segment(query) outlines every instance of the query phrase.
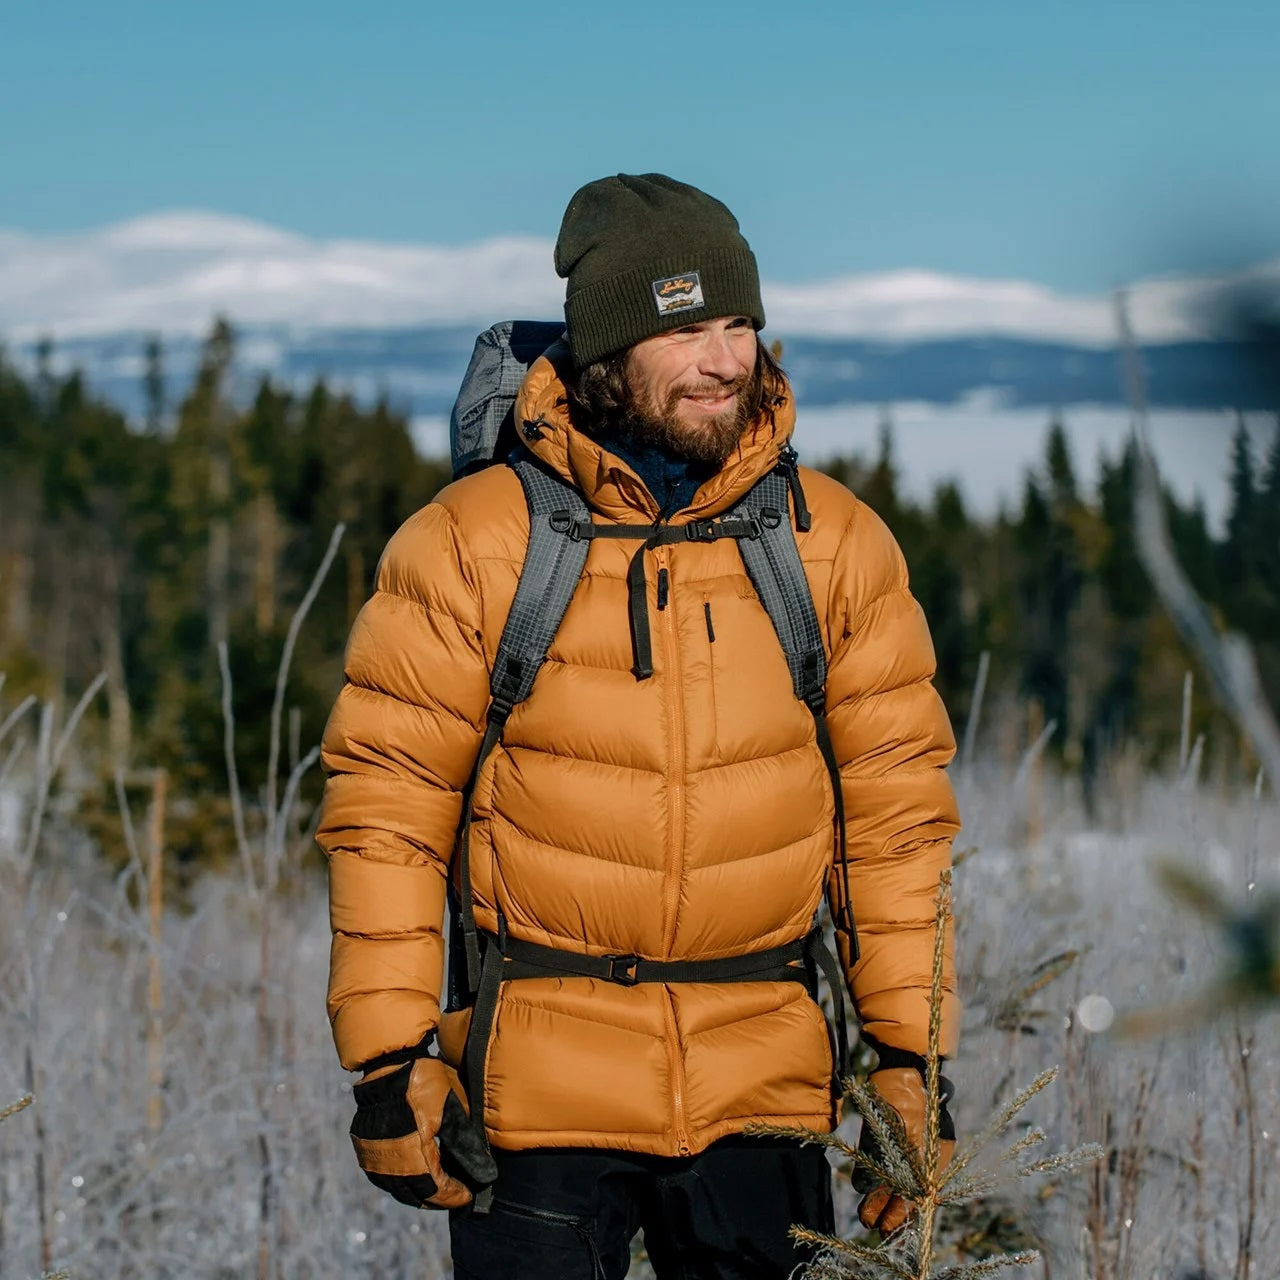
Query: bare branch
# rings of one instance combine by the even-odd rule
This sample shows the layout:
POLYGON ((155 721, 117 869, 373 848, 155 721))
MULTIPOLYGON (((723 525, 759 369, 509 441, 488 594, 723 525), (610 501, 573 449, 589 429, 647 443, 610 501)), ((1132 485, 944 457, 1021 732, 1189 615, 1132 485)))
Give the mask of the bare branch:
POLYGON ((270 719, 269 752, 266 806, 268 821, 271 825, 268 834, 269 843, 274 833, 276 819, 276 791, 281 741, 281 724, 288 674, 298 634, 307 615, 331 566, 345 531, 345 524, 340 522, 334 529, 322 560, 290 622, 278 669, 270 719))
POLYGON ((234 713, 232 703, 232 682, 226 642, 219 641, 217 651, 222 687, 221 704, 224 728, 224 755, 226 764, 234 830, 248 892, 256 896, 257 890, 252 855, 246 833, 242 795, 236 766, 234 713))

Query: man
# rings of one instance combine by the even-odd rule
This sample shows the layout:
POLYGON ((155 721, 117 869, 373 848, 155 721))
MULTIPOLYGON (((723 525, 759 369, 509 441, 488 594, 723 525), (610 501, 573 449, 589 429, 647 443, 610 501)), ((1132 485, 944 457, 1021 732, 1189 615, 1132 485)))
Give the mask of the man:
MULTIPOLYGON (((881 1065, 873 1078, 921 1143, 935 895, 958 822, 944 769, 954 752, 948 720, 932 687, 933 651, 895 542, 876 516, 834 480, 802 469, 792 506, 808 503, 811 527, 795 536, 829 657, 824 714, 797 701, 779 639, 732 538, 652 545, 598 536, 545 664, 474 779, 468 849, 475 917, 489 949, 519 943, 622 962, 612 979, 528 974, 502 984, 481 1056, 482 1097, 465 1098, 458 1073, 472 1010, 441 1013, 442 921, 469 784, 486 724, 491 666, 529 546, 530 515, 512 469, 496 465, 449 486, 392 538, 348 645, 347 680, 325 734, 327 788, 319 838, 330 859, 333 945, 329 1008, 342 1065, 363 1072, 352 1136, 368 1177, 409 1204, 450 1209, 455 1276, 569 1280, 623 1277, 638 1229, 659 1277, 785 1277, 802 1258, 786 1236, 790 1223, 832 1229, 830 1179, 823 1149, 742 1134, 754 1122, 829 1131, 837 1119, 828 1031, 812 994, 801 981, 635 981, 635 962, 721 961, 791 944, 808 934, 826 889, 840 917, 848 884, 860 944, 837 936, 850 991, 881 1065), (828 735, 842 786, 845 842, 833 839, 834 801, 820 738, 828 735), (466 1114, 482 1117, 487 1146, 466 1114)), ((581 491, 598 525, 680 524, 721 517, 783 457, 795 416, 789 385, 757 335, 764 323, 755 258, 727 208, 699 190, 660 175, 616 176, 585 185, 568 205, 555 252, 566 283, 566 341, 532 365, 514 408, 526 446, 539 463, 581 491)), ((909 1208, 879 1186, 863 1200, 863 1222, 890 1232, 909 1208)), ((948 947, 943 1049, 954 1046, 958 1016, 948 947)))

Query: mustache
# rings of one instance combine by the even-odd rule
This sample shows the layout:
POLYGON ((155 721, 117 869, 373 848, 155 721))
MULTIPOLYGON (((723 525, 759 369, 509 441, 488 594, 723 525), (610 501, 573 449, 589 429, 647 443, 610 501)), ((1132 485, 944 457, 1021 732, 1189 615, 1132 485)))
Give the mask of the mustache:
POLYGON ((740 394, 749 384, 751 379, 749 374, 743 373, 727 381, 711 379, 699 384, 689 383, 675 385, 670 393, 672 400, 688 396, 698 397, 736 395, 740 394))

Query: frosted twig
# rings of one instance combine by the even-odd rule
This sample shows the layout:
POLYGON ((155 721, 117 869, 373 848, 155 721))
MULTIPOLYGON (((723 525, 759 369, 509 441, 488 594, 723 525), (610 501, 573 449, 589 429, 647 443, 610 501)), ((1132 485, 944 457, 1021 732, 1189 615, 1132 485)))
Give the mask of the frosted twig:
POLYGON ((324 556, 290 622, 278 669, 270 719, 269 751, 266 806, 268 821, 273 827, 268 833, 269 843, 277 820, 276 807, 276 791, 281 739, 281 721, 289 669, 300 628, 308 613, 331 566, 345 531, 345 523, 339 522, 333 530, 324 556))
POLYGON ((114 771, 113 778, 117 804, 121 817, 123 834, 132 865, 140 866, 141 858, 125 787, 123 771, 119 767, 114 771))
POLYGON ((1044 1070, 1027 1086, 1020 1091, 1000 1110, 980 1133, 968 1141, 961 1150, 957 1152, 948 1170, 949 1177, 956 1177, 974 1160, 977 1155, 1006 1130, 1031 1099, 1056 1079, 1059 1069, 1055 1066, 1044 1070))
POLYGON ((970 1263, 958 1264, 944 1269, 934 1274, 931 1280, 976 1280, 980 1277, 991 1275, 1006 1268, 1031 1265, 1040 1260, 1039 1251, 1023 1251, 1012 1254, 996 1255, 970 1263))
POLYGON ((273 857, 271 885, 274 885, 276 872, 283 853, 283 837, 279 834, 282 829, 285 816, 292 811, 303 778, 319 759, 321 748, 317 744, 294 766, 288 779, 275 826, 276 832, 276 848, 273 857))
POLYGON ((98 674, 83 693, 70 714, 54 749, 52 757, 52 773, 56 774, 66 750, 82 718, 93 699, 106 682, 108 674, 104 671, 98 674))
POLYGON ((970 707, 964 734, 961 761, 962 768, 967 772, 972 765, 990 665, 990 650, 983 650, 980 655, 970 707))
POLYGON ((12 746, 2 765, 0 765, 0 786, 5 782, 16 763, 23 750, 23 745, 21 741, 16 741, 12 746))
POLYGON ((1070 1171, 1082 1165, 1104 1159, 1106 1155, 1106 1149, 1097 1143, 1085 1143, 1066 1151, 1059 1152, 1019 1167, 1018 1174, 1025 1176, 1070 1171))
MULTIPOLYGON (((871 1264, 904 1280, 916 1280, 916 1272, 908 1268, 888 1251, 880 1247, 868 1245, 794 1226, 790 1233, 795 1240, 827 1250, 842 1256, 871 1264)), ((848 1271, 834 1271, 834 1275, 848 1275, 848 1271)))
POLYGON ((242 797, 237 770, 235 752, 235 726, 232 699, 232 682, 226 641, 218 641, 217 652, 222 686, 221 703, 224 731, 224 755, 227 771, 233 826, 248 891, 251 896, 256 896, 257 892, 252 856, 246 832, 242 797))
POLYGON ((45 703, 41 710, 40 723, 36 751, 36 792, 28 838, 22 853, 21 864, 24 874, 31 866, 40 835, 49 791, 52 782, 51 747, 53 731, 53 704, 45 703))
POLYGON ((1012 789, 1018 791, 1025 786, 1032 769, 1057 731, 1058 723, 1056 719, 1051 719, 1045 726, 1036 739, 1025 751, 1020 761, 1013 780, 1012 789))
POLYGON ((0 741, 2 741, 30 708, 36 704, 37 700, 34 695, 27 695, 18 705, 0 724, 0 741))

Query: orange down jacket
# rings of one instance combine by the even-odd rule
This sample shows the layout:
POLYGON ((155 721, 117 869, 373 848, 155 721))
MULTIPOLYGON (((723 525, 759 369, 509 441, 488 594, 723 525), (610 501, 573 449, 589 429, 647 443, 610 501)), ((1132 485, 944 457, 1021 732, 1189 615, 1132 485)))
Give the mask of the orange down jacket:
MULTIPOLYGON (((477 924, 492 933, 500 909, 512 936, 589 954, 633 954, 652 959, 711 959, 782 945, 808 932, 833 865, 833 801, 811 714, 795 696, 781 647, 732 540, 662 546, 647 555, 654 676, 634 676, 626 578, 633 542, 593 540, 582 579, 528 700, 516 709, 476 785, 471 857, 477 924), (658 609, 658 569, 668 571, 669 596, 658 609)), ((528 545, 528 516, 520 482, 508 467, 496 466, 450 485, 393 536, 349 640, 344 685, 324 735, 326 789, 318 839, 329 857, 333 940, 328 1006, 339 1056, 347 1069, 418 1041, 441 1020, 442 920, 465 790, 483 732, 489 673, 528 545)), ((820 1010, 799 982, 636 984, 549 977, 504 983, 485 1064, 485 1114, 490 1142, 508 1150, 569 1144, 665 1155, 694 1152, 756 1120, 828 1130, 834 1122, 829 1041, 820 1010)), ((845 972, 864 1029, 886 1045, 925 1052, 936 893, 958 820, 946 772, 955 744, 932 680, 935 657, 898 548, 882 521, 834 479, 802 471, 813 528, 796 536, 830 656, 826 715, 842 774, 851 888, 862 957, 845 972)), ((550 424, 530 448, 583 492, 598 521, 649 523, 657 508, 633 470, 569 423, 559 375, 545 357, 529 370, 516 415, 550 424)), ((775 464, 795 420, 790 398, 749 428, 738 450, 672 523, 720 514, 775 464)), ((948 939, 943 1049, 954 1048, 958 1017, 948 939)), ((456 1061, 469 1014, 445 1014, 439 1043, 456 1061)))

